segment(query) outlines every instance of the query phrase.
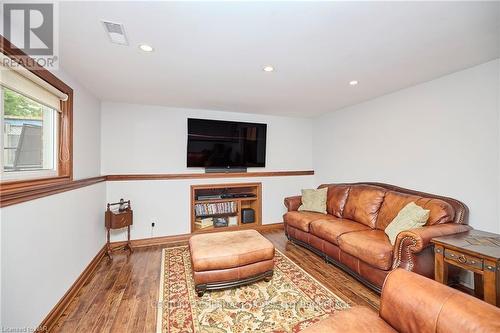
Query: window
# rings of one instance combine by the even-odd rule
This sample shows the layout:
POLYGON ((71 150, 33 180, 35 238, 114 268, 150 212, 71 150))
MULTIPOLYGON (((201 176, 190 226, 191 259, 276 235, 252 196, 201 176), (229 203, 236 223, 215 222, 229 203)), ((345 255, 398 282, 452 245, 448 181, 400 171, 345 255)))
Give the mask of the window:
POLYGON ((25 201, 40 197, 67 185, 72 181, 72 170, 73 154, 72 149, 73 89, 11 44, 7 39, 0 35, 0 207, 25 201))
POLYGON ((7 180, 57 176, 57 142, 58 137, 57 133, 59 113, 55 110, 28 97, 5 87, 1 87, 1 132, 3 151, 1 158, 2 164, 2 179, 7 180))
POLYGON ((72 180, 73 164, 72 126, 73 118, 73 89, 66 84, 0 35, 0 207, 16 204, 60 192, 78 184, 72 180))

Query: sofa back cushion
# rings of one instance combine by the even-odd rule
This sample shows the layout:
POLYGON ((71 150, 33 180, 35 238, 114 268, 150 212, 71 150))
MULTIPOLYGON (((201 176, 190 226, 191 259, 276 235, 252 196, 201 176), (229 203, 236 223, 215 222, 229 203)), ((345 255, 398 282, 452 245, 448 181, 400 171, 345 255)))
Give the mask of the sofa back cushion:
POLYGON ((347 200, 350 187, 346 185, 325 185, 328 187, 327 200, 327 213, 336 216, 334 217, 342 218, 343 211, 347 200))
POLYGON ((386 190, 381 187, 370 185, 351 185, 349 191, 347 200, 341 217, 361 223, 371 228, 375 228, 378 214, 385 196, 386 190))
POLYGON ((385 196, 384 201, 380 209, 376 223, 376 228, 383 231, 397 215, 399 211, 405 207, 408 203, 413 202, 424 209, 430 210, 429 218, 426 225, 440 224, 444 223, 453 222, 455 213, 453 207, 448 203, 440 199, 423 197, 415 195, 406 194, 394 191, 388 191, 385 196))

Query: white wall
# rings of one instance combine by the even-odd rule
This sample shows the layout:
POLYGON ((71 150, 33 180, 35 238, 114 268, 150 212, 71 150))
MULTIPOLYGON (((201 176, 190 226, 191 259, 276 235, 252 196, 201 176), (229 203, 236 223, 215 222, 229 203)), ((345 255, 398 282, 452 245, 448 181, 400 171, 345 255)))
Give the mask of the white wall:
POLYGON ((303 118, 296 118, 237 113, 162 107, 154 106, 113 103, 102 103, 102 147, 101 174, 145 173, 165 173, 204 172, 203 168, 186 168, 187 131, 187 118, 197 118, 256 122, 267 123, 266 168, 259 168, 255 170, 312 170, 312 158, 311 145, 312 141, 311 120, 303 118))
MULTIPOLYGON (((153 237, 185 234, 190 232, 190 185, 220 183, 262 182, 262 210, 263 224, 277 223, 281 222, 285 209, 283 202, 284 197, 299 194, 301 188, 311 188, 313 184, 313 176, 299 176, 297 177, 273 177, 251 178, 209 179, 167 180, 107 182, 107 201, 116 201, 122 197, 132 200, 134 212, 134 224, 131 229, 132 238, 137 239, 153 237), (155 228, 151 228, 151 222, 155 222, 155 228)), ((115 231, 112 235, 112 241, 125 240, 126 232, 115 231)))
POLYGON ((105 196, 105 183, 94 185, 8 207, 2 210, 2 325, 6 327, 35 327, 39 324, 66 292, 105 243, 103 223, 103 216, 105 196))
MULTIPOLYGON (((186 168, 187 118, 191 117, 198 118, 260 122, 267 123, 266 168, 256 168, 255 171, 272 170, 312 170, 312 145, 311 120, 300 118, 282 117, 223 112, 113 103, 102 103, 102 156, 101 165, 103 174, 205 172, 202 168, 186 168)), ((314 185, 312 176, 298 176, 296 177, 268 177, 260 178, 148 181, 107 182, 107 201, 115 201, 123 197, 132 200, 134 211, 134 225, 132 229, 132 238, 137 239, 155 236, 177 235, 190 232, 190 212, 189 205, 191 184, 252 182, 262 182, 263 204, 263 224, 281 222, 284 211, 283 200, 285 196, 300 193, 300 188, 308 188, 314 185), (156 224, 154 230, 150 227, 153 220, 156 224)), ((124 232, 113 234, 113 240, 124 239, 124 232)))
POLYGON ((316 182, 379 181, 419 190, 450 196, 465 202, 470 209, 470 224, 478 229, 500 232, 498 205, 499 201, 499 124, 500 60, 496 60, 360 104, 327 114, 315 119, 313 126, 313 157, 316 182))
MULTIPOLYGON (((1 221, 0 231, 1 239, 1 327, 36 327, 65 293, 105 243, 103 220, 106 197, 106 187, 104 183, 95 185, 3 208, 0 213, 1 221)), ((100 102, 86 91, 74 79, 60 71, 55 74, 74 89, 74 178, 79 179, 100 175, 100 102)))

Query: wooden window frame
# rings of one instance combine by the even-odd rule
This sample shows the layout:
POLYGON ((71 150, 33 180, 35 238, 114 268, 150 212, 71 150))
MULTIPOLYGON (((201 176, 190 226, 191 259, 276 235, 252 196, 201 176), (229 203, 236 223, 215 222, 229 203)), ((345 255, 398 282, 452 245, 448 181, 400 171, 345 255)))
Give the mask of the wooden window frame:
POLYGON ((16 180, 5 180, 0 182, 0 195, 3 197, 7 195, 19 195, 23 192, 27 192, 44 187, 50 187, 56 185, 61 185, 73 181, 73 89, 49 71, 35 62, 37 61, 27 61, 30 57, 25 53, 16 47, 4 37, 0 34, 0 52, 11 59, 16 61, 22 64, 29 63, 30 67, 23 66, 34 74, 62 92, 68 95, 67 101, 61 101, 61 112, 58 127, 57 176, 16 180))

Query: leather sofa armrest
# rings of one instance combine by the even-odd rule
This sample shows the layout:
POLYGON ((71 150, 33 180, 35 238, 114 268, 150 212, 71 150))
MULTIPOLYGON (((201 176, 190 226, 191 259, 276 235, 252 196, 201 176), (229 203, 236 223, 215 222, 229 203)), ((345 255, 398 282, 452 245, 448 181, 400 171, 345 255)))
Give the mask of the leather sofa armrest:
POLYGON ((292 211, 297 211, 301 204, 302 204, 301 197, 302 196, 291 196, 293 197, 288 197, 284 199, 284 204, 289 212, 292 211))
POLYGON ((398 234, 394 247, 394 257, 393 268, 402 267, 401 263, 405 262, 410 271, 412 270, 414 258, 414 254, 418 254, 428 247, 432 238, 460 233, 468 231, 472 229, 470 226, 462 224, 451 223, 442 224, 422 227, 404 231, 398 234))
POLYGON ((496 332, 500 332, 500 309, 472 296, 428 278, 400 269, 394 269, 386 278, 381 295, 379 316, 398 332, 496 332))

